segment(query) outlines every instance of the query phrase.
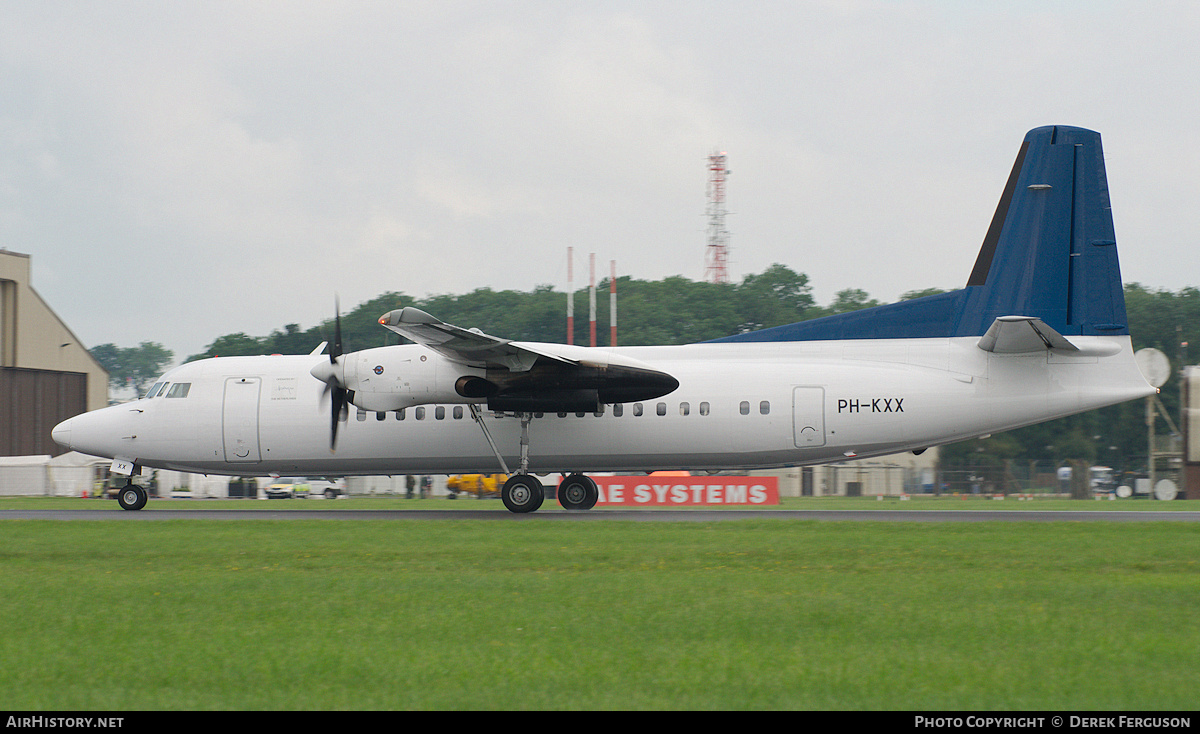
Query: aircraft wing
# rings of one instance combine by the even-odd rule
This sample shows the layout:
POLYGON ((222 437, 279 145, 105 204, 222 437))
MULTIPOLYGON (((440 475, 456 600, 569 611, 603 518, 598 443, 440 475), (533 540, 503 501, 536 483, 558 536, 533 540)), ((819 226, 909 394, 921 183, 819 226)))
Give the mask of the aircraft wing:
POLYGON ((632 357, 610 350, 558 344, 519 342, 498 338, 474 329, 464 329, 444 322, 416 308, 408 307, 388 312, 378 322, 390 330, 434 351, 454 363, 486 370, 486 378, 471 382, 459 393, 467 397, 487 397, 489 408, 496 410, 573 411, 597 409, 600 404, 648 400, 673 392, 680 384, 674 377, 632 357))
POLYGON ((529 345, 488 335, 477 329, 465 329, 446 323, 419 309, 410 306, 387 313, 379 319, 379 323, 388 329, 430 349, 455 362, 473 367, 494 369, 505 368, 512 372, 524 372, 530 370, 539 356, 567 364, 578 362, 529 345))

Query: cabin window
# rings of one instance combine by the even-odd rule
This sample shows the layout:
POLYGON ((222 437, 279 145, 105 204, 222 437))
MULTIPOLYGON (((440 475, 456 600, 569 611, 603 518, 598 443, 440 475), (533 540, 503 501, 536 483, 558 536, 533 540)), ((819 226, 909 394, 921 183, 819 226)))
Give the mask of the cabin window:
POLYGON ((435 409, 435 416, 436 420, 444 420, 446 416, 446 411, 444 406, 437 406, 435 409))
POLYGON ((770 402, 765 400, 760 402, 759 410, 761 415, 768 415, 770 412, 770 402))
POLYGON ((406 416, 405 415, 405 409, 401 409, 395 412, 396 420, 404 420, 406 416))
POLYGON ((170 388, 166 395, 167 398, 186 398, 189 394, 191 383, 175 383, 170 388))
POLYGON ((455 420, 459 420, 463 418, 464 414, 462 406, 454 406, 453 411, 453 417, 455 420))
POLYGON ((742 401, 739 406, 739 411, 741 415, 749 415, 750 405, 748 401, 742 401))
POLYGON ((426 409, 423 405, 415 409, 415 419, 419 421, 425 419, 426 409))
POLYGON ((690 413, 690 404, 687 402, 681 402, 679 408, 681 416, 688 416, 690 413))
POLYGON ((366 411, 362 410, 363 409, 358 409, 356 413, 356 420, 361 422, 366 420, 366 411))
POLYGON ((386 418, 386 412, 382 411, 378 411, 376 414, 376 421, 384 421, 386 418))
POLYGON ((615 417, 621 417, 623 414, 623 404, 617 403, 613 405, 612 414, 615 417))
POLYGON ((605 409, 604 405, 600 405, 596 411, 592 414, 596 417, 601 417, 605 414, 605 409))
POLYGON ((643 413, 643 407, 641 403, 634 403, 633 408, 633 415, 636 417, 640 417, 643 413))
POLYGON ((656 405, 656 411, 657 415, 661 416, 665 416, 667 407, 665 402, 661 402, 656 405))
POLYGON ((706 416, 710 414, 710 404, 707 402, 701 402, 699 405, 699 414, 702 416, 706 416))

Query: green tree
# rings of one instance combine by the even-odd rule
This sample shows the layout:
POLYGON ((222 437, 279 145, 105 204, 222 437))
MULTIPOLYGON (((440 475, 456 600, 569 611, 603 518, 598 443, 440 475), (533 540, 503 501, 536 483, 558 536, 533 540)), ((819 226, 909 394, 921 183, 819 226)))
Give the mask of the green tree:
POLYGON ((928 288, 908 291, 902 294, 899 299, 901 301, 911 300, 932 295, 935 295, 947 292, 946 290, 938 288, 932 287, 928 288))
POLYGON ((164 367, 172 361, 173 353, 157 343, 146 341, 135 347, 121 348, 111 343, 99 345, 90 351, 93 356, 109 372, 110 386, 115 390, 130 388, 140 396, 147 385, 162 373, 164 367))
POLYGON ((124 367, 122 363, 121 349, 112 343, 104 343, 89 350, 90 354, 101 364, 108 373, 111 389, 119 389, 124 386, 126 379, 125 375, 118 376, 118 372, 123 373, 124 367))
POLYGON ((871 299, 866 291, 856 288, 849 288, 837 292, 834 300, 828 309, 834 314, 864 309, 882 305, 878 300, 871 299))
POLYGON ((267 337, 265 345, 270 353, 287 354, 302 354, 310 351, 317 345, 312 342, 312 336, 306 332, 301 331, 298 324, 286 324, 283 331, 275 330, 267 337))
POLYGON ((737 332, 742 333, 796 322, 812 316, 811 312, 816 305, 811 293, 807 275, 795 272, 782 264, 774 263, 762 273, 746 275, 736 289, 736 307, 741 320, 737 325, 737 332))

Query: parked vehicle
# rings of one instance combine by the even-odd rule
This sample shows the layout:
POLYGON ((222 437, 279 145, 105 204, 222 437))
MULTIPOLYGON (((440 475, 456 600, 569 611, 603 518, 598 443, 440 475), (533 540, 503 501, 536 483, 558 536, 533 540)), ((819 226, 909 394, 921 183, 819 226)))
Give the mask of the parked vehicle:
POLYGON ((498 497, 500 491, 508 477, 504 474, 463 474, 463 475, 450 475, 447 480, 447 488, 450 494, 450 498, 456 498, 458 493, 465 493, 474 494, 477 498, 490 497, 498 497))
POLYGON ((342 478, 314 477, 305 478, 308 486, 307 497, 313 497, 322 496, 328 499, 333 499, 337 497, 346 495, 346 481, 342 478))
POLYGON ((307 496, 309 488, 304 479, 296 477, 288 478, 281 477, 277 479, 271 484, 266 487, 265 491, 267 499, 294 498, 298 496, 307 496))
POLYGON ((290 498, 305 498, 317 496, 332 499, 346 494, 345 480, 341 478, 317 477, 279 477, 265 489, 267 499, 290 498))

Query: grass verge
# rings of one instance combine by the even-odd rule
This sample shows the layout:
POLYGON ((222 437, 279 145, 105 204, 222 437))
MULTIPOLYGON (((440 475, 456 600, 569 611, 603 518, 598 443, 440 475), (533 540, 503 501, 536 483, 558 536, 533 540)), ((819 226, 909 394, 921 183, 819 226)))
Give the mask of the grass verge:
POLYGON ((0 521, 0 613, 10 626, 0 641, 0 686, 7 708, 33 710, 244 709, 1096 709, 1192 709, 1196 703, 1190 679, 1200 667, 1200 532, 1182 523, 821 523, 785 520, 690 523, 371 522, 173 520, 153 523, 0 521))

